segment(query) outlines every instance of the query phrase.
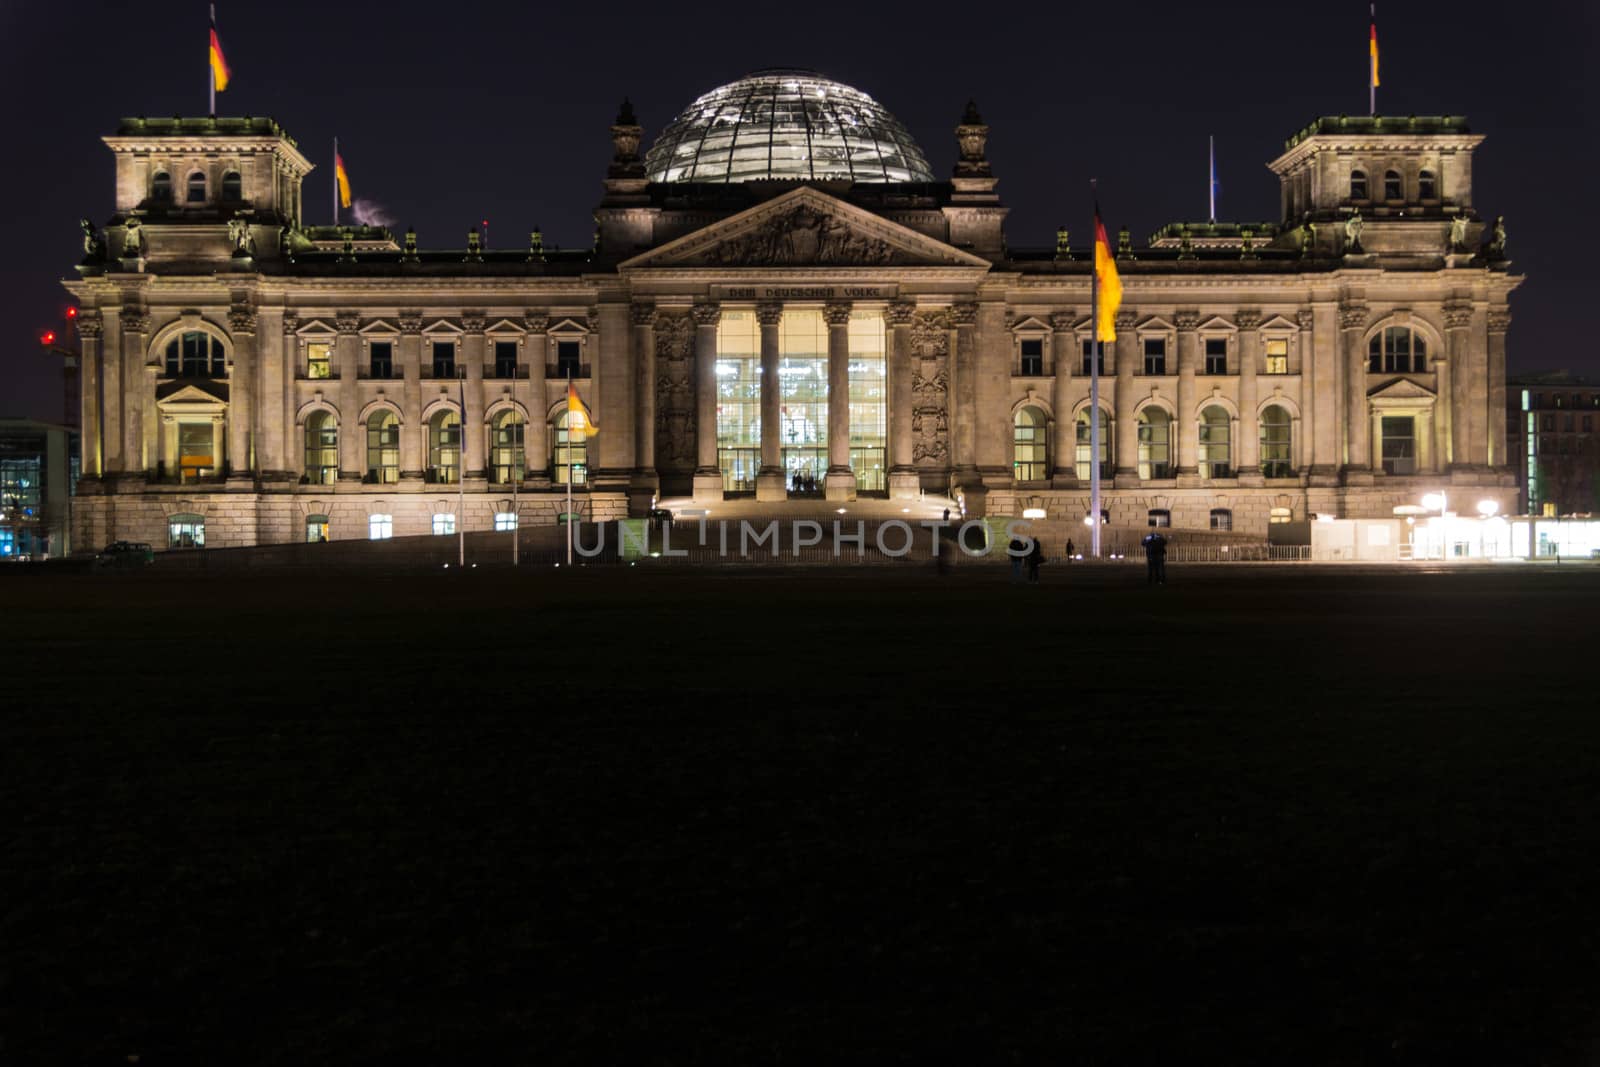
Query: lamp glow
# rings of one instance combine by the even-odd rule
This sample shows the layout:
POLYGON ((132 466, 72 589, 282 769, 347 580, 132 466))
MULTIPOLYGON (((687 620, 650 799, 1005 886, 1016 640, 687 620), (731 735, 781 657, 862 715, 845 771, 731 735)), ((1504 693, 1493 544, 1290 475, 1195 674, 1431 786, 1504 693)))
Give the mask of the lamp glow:
POLYGON ((1046 510, 1041 508, 1026 508, 1022 513, 1024 519, 1033 520, 1041 520, 1046 518, 1046 510))

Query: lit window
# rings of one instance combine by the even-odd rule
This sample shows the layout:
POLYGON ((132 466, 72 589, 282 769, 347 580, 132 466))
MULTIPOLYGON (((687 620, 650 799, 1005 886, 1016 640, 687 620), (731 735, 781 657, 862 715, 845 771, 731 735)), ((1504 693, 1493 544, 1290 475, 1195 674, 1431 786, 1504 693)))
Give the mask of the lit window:
POLYGON ((1230 509, 1220 508, 1210 509, 1209 518, 1209 526, 1212 531, 1231 531, 1233 527, 1233 516, 1230 509))
POLYGON ((1204 409, 1198 431, 1200 474, 1207 478, 1226 478, 1231 476, 1231 418, 1228 412, 1219 406, 1213 405, 1204 409))
MULTIPOLYGON (((717 330, 716 385, 716 432, 718 463, 726 493, 753 493, 760 464, 760 347, 758 326, 753 309, 728 309, 722 312, 717 330)), ((558 468, 562 459, 563 431, 558 428, 556 435, 558 468)))
POLYGON ((1171 418, 1165 411, 1155 407, 1148 407, 1138 416, 1138 472, 1141 479, 1164 479, 1170 477, 1170 436, 1171 418))
POLYGON ((518 530, 518 515, 513 512, 497 512, 494 516, 494 530, 498 532, 508 532, 518 530))
POLYGON ((848 371, 849 409, 849 464, 856 478, 858 493, 877 493, 887 491, 887 331, 881 311, 856 311, 851 314, 848 333, 850 358, 848 371))
POLYGON ((1416 470, 1416 448, 1414 419, 1409 416, 1383 416, 1380 424, 1382 439, 1382 467, 1387 474, 1396 475, 1414 474, 1416 470))
POLYGON ((1384 194, 1386 200, 1395 201, 1404 199, 1402 180, 1401 176, 1397 171, 1389 170, 1385 172, 1384 183, 1384 194))
MULTIPOLYGON (((1091 479, 1092 428, 1090 411, 1086 408, 1079 412, 1076 421, 1075 469, 1076 475, 1081 482, 1088 483, 1091 479)), ((1113 477, 1110 459, 1111 435, 1111 417, 1102 410, 1099 422, 1099 463, 1102 479, 1113 477)))
POLYGON ((461 428, 459 413, 452 408, 438 411, 429 422, 429 466, 425 476, 427 481, 437 483, 455 483, 460 478, 460 460, 461 428))
POLYGON ((1042 481, 1048 479, 1047 444, 1047 421, 1043 413, 1030 405, 1017 411, 1014 421, 1014 479, 1020 482, 1042 481))
POLYGON ((1350 183, 1350 200, 1364 201, 1368 199, 1368 192, 1367 177, 1364 171, 1356 170, 1351 172, 1350 183))
POLYGON ((456 533, 456 517, 454 513, 435 513, 432 517, 432 531, 434 535, 447 535, 456 533))
POLYGON ((307 378, 315 380, 331 379, 331 345, 324 343, 312 343, 307 345, 307 378))
POLYGON ((304 481, 309 484, 331 485, 337 481, 338 430, 330 413, 326 411, 315 411, 307 416, 305 427, 305 446, 304 481))
POLYGON ((1225 375, 1227 371, 1227 338, 1206 338, 1205 343, 1205 366, 1204 373, 1208 375, 1225 375))
POLYGON ((169 517, 169 548, 181 549, 205 547, 205 525, 203 516, 196 514, 177 514, 169 517))
POLYGON ((1161 528, 1169 528, 1171 524, 1171 515, 1169 509, 1150 509, 1147 513, 1147 522, 1150 527, 1161 528))
POLYGON ((306 543, 322 543, 330 540, 329 533, 330 524, 327 514, 313 514, 306 517, 306 543))
POLYGON ((399 454, 398 419, 393 411, 385 409, 373 412, 367 421, 367 472, 364 480, 370 484, 394 483, 398 481, 399 454))
POLYGON ((1275 507, 1270 510, 1269 519, 1269 524, 1286 524, 1293 521, 1293 514, 1292 509, 1284 507, 1275 507))
POLYGON ((221 459, 214 453, 217 442, 213 425, 209 422, 178 422, 178 452, 179 478, 181 482, 190 482, 216 473, 221 459))
POLYGON ((1144 342, 1144 375, 1165 375, 1165 368, 1166 343, 1164 338, 1147 338, 1144 342))
POLYGON ((520 412, 508 409, 496 416, 493 424, 489 474, 492 481, 498 484, 509 484, 522 481, 524 477, 524 424, 520 412))
POLYGON ((369 540, 376 540, 389 539, 393 537, 393 518, 391 514, 374 514, 369 515, 369 540))
POLYGON ((1043 374, 1043 340, 1038 338, 1025 338, 1020 341, 1020 376, 1039 376, 1043 374))
POLYGON ((1288 373, 1288 340, 1281 339, 1268 339, 1265 343, 1265 373, 1271 375, 1288 373))
POLYGON ((206 199, 206 179, 203 173, 196 171, 191 174, 187 181, 186 201, 190 203, 204 203, 206 199))
POLYGON ((1374 335, 1369 344, 1369 373, 1423 373, 1426 367, 1426 341, 1421 335, 1409 327, 1388 327, 1374 335))

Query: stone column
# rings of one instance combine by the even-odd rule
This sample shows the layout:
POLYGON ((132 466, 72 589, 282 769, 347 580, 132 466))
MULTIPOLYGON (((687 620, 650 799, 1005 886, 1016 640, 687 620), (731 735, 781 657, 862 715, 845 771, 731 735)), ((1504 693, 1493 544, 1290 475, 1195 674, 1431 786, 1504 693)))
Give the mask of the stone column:
POLYGON ((1076 424, 1073 414, 1074 394, 1073 371, 1079 348, 1072 314, 1052 314, 1050 321, 1053 333, 1050 342, 1054 378, 1052 401, 1054 413, 1050 454, 1052 466, 1052 486, 1056 488, 1077 488, 1075 466, 1076 444, 1076 424))
POLYGON ((1176 476, 1180 479, 1193 479, 1198 485, 1198 422, 1196 410, 1196 376, 1199 340, 1196 330, 1200 318, 1198 310, 1178 310, 1173 318, 1177 331, 1177 356, 1178 372, 1177 395, 1177 418, 1173 429, 1177 436, 1176 449, 1176 476))
POLYGON ((528 397, 529 421, 524 428, 525 478, 527 482, 541 487, 549 485, 550 447, 552 438, 547 416, 550 405, 546 382, 548 347, 547 333, 549 321, 547 316, 530 311, 524 317, 524 327, 527 332, 525 352, 529 371, 527 391, 528 397))
POLYGON ((704 501, 723 500, 724 484, 718 456, 717 433, 718 388, 716 366, 721 308, 718 303, 697 303, 692 311, 695 328, 694 351, 694 375, 696 399, 696 467, 694 472, 693 493, 696 500, 704 501))
POLYGON ((139 321, 137 310, 114 307, 103 310, 103 337, 101 369, 101 403, 102 459, 105 476, 112 481, 123 471, 122 380, 122 369, 124 362, 123 329, 127 320, 139 321))
POLYGON ((825 477, 825 496, 830 501, 854 500, 856 493, 856 479, 849 461, 850 430, 849 421, 849 328, 852 306, 849 302, 833 302, 825 306, 824 315, 828 330, 828 466, 825 477))
POLYGON ((634 303, 631 312, 635 361, 635 403, 634 408, 635 466, 629 494, 643 504, 633 509, 640 512, 647 511, 650 499, 659 487, 659 479, 655 459, 656 429, 656 347, 655 326, 657 313, 653 305, 634 303))
POLYGON ((460 354, 465 363, 465 410, 462 414, 462 449, 464 477, 469 480, 486 480, 486 431, 484 425, 484 366, 486 342, 485 335, 486 316, 483 310, 465 310, 461 320, 464 332, 460 354))
POLYGON ((217 476, 227 461, 225 434, 225 418, 221 415, 212 415, 211 420, 211 437, 212 477, 217 476))
POLYGON ((1301 309, 1296 316, 1299 332, 1296 338, 1299 358, 1299 392, 1297 397, 1300 416, 1292 419, 1293 429, 1291 456, 1297 470, 1311 467, 1317 425, 1316 421, 1315 384, 1318 369, 1314 346, 1314 313, 1308 309, 1301 309))
POLYGON ((230 480, 240 488, 249 488, 256 461, 253 446, 253 428, 255 424, 256 313, 248 303, 236 303, 229 314, 234 356, 229 385, 228 427, 229 431, 228 450, 230 461, 230 480))
POLYGON ((1346 439, 1344 443, 1345 471, 1368 474, 1374 469, 1371 446, 1372 440, 1366 392, 1366 358, 1362 338, 1368 319, 1369 311, 1365 305, 1345 304, 1340 307, 1341 343, 1345 368, 1345 419, 1346 439))
POLYGON ((1506 381, 1507 337, 1511 316, 1507 308, 1492 308, 1488 313, 1488 402, 1487 419, 1488 425, 1486 462, 1491 467, 1503 467, 1507 464, 1506 451, 1507 386, 1506 381))
POLYGON ((778 303, 759 304, 756 311, 760 332, 761 386, 760 421, 761 443, 761 464, 757 479, 757 501, 774 501, 787 499, 786 483, 781 454, 781 408, 779 390, 779 371, 780 349, 779 326, 782 315, 782 305, 778 303))
POLYGON ((1261 342, 1259 330, 1262 315, 1258 309, 1237 309, 1235 316, 1235 322, 1239 330, 1240 359, 1238 396, 1239 418, 1238 440, 1235 446, 1238 466, 1237 476, 1248 479, 1260 478, 1259 447, 1259 431, 1257 415, 1258 393, 1257 378, 1261 362, 1261 342))
POLYGON ((915 305, 909 301, 897 301, 890 304, 885 313, 889 391, 889 482, 891 499, 914 499, 920 488, 920 480, 916 472, 913 429, 915 399, 912 342, 911 336, 915 305))
POLYGON ((101 426, 101 399, 100 394, 102 378, 101 351, 102 322, 98 312, 80 312, 78 328, 81 345, 80 418, 81 471, 84 478, 100 478, 103 472, 101 426))
POLYGON ((123 353, 119 399, 121 411, 122 439, 120 471, 143 479, 144 438, 143 421, 145 390, 148 383, 144 369, 150 322, 148 313, 129 310, 122 315, 122 349, 123 353))
MULTIPOLYGON (((952 426, 953 481, 971 497, 974 490, 981 490, 982 483, 977 464, 977 343, 976 332, 978 306, 974 303, 958 303, 951 308, 951 321, 956 331, 955 346, 952 359, 950 419, 952 426)), ((980 515, 985 513, 969 499, 967 509, 969 514, 980 515)))
POLYGON ((334 362, 339 380, 337 388, 339 414, 337 443, 338 481, 360 483, 364 473, 364 435, 356 431, 360 411, 359 372, 360 337, 358 332, 359 314, 354 311, 339 311, 335 318, 337 337, 335 343, 334 362))
POLYGON ((1138 398, 1134 394, 1134 377, 1141 358, 1137 337, 1132 330, 1137 317, 1132 309, 1122 309, 1117 313, 1115 321, 1116 339, 1114 343, 1114 404, 1115 422, 1113 468, 1115 472, 1115 484, 1119 487, 1138 484, 1138 444, 1137 423, 1134 411, 1138 398))
POLYGON ((422 482, 425 463, 426 429, 422 421, 421 380, 422 340, 421 334, 422 314, 420 310, 400 310, 398 318, 401 334, 398 345, 398 353, 402 366, 400 446, 400 477, 403 482, 422 482))

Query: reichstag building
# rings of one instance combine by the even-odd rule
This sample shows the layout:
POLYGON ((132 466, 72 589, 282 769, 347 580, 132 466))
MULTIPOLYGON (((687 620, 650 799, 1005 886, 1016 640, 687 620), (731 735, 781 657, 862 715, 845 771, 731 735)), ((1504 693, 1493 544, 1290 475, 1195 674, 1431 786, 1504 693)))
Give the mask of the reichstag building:
POLYGON ((286 131, 267 118, 126 119, 106 142, 115 160, 116 212, 103 226, 84 220, 86 257, 67 287, 81 304, 84 476, 74 518, 79 544, 233 545, 499 529, 561 521, 569 482, 584 519, 642 515, 664 500, 793 512, 795 499, 895 512, 902 501, 948 495, 971 517, 1044 513, 1074 523, 1088 516, 1090 464, 1101 464, 1110 523, 1266 535, 1270 524, 1322 515, 1378 518, 1437 489, 1515 509, 1517 490, 1505 446, 1509 274, 1503 227, 1473 210, 1472 158, 1481 140, 1460 117, 1320 118, 1293 135, 1270 166, 1282 182, 1275 222, 1169 224, 1142 243, 1116 235, 1124 298, 1101 368, 1102 447, 1090 454, 1090 227, 1012 244, 982 116, 970 104, 955 129, 958 162, 940 179, 912 134, 868 94, 806 71, 761 71, 695 99, 641 155, 645 135, 626 103, 615 122, 592 250, 547 250, 536 233, 525 249, 421 248, 412 232, 307 226, 301 187, 312 166, 286 131), (597 433, 569 433, 569 385, 597 433))

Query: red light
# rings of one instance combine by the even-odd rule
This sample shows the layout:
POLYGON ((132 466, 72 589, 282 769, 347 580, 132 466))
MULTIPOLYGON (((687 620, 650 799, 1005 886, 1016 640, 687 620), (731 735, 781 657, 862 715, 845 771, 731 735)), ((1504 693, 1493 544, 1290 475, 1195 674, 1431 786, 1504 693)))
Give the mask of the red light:
POLYGON ((69 306, 66 311, 66 318, 69 320, 75 319, 78 315, 78 309, 74 306, 69 306))
POLYGON ((54 343, 56 339, 56 334, 52 331, 45 331, 40 338, 41 344, 46 345, 50 345, 54 343))

